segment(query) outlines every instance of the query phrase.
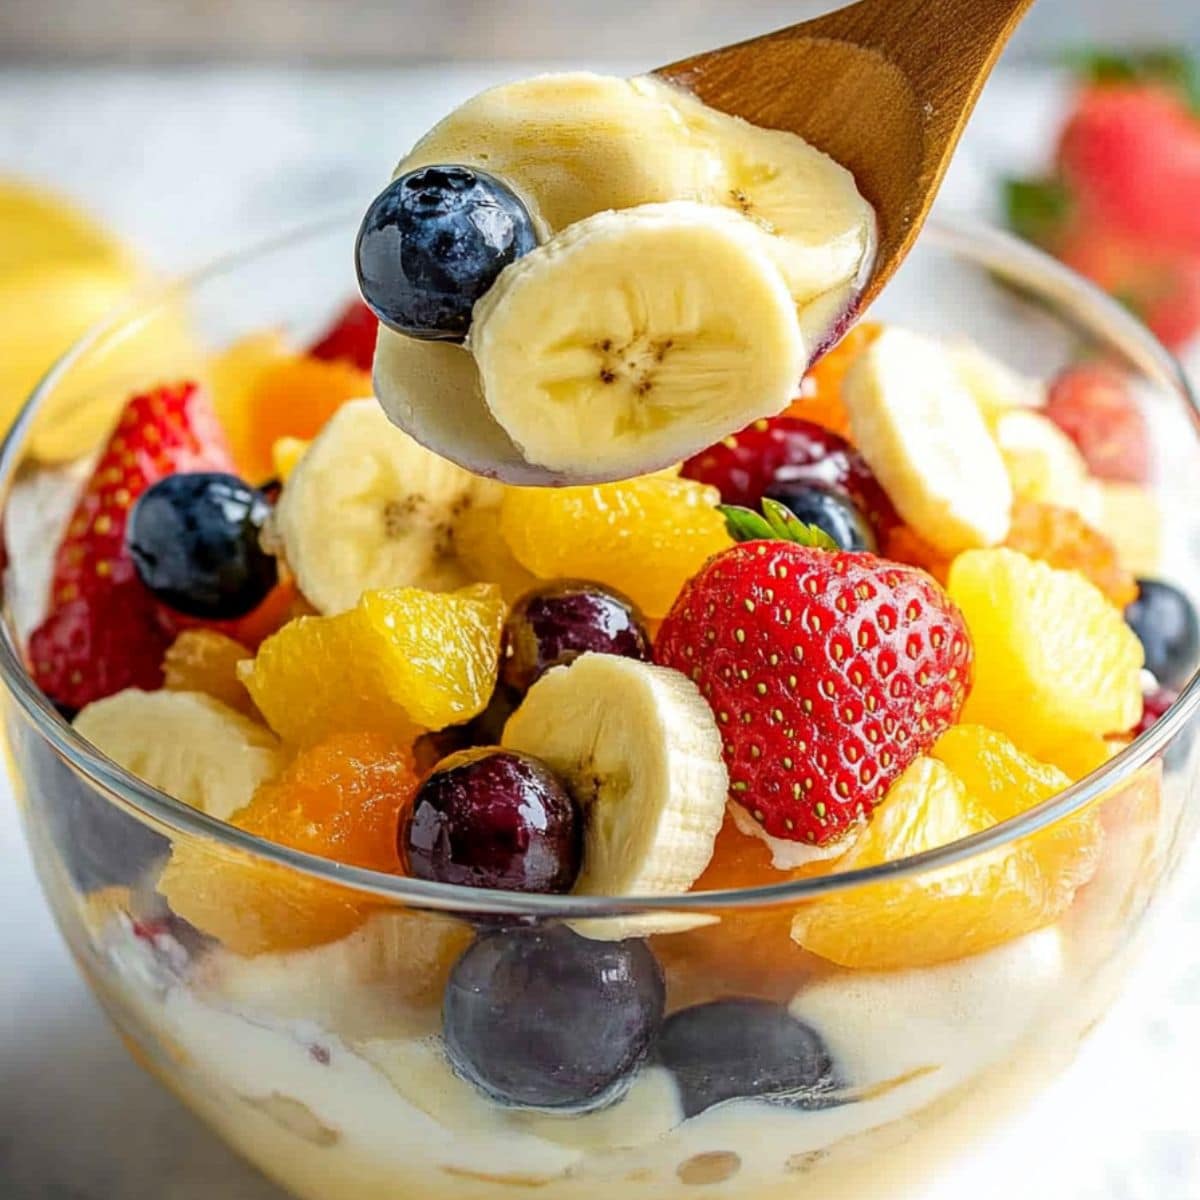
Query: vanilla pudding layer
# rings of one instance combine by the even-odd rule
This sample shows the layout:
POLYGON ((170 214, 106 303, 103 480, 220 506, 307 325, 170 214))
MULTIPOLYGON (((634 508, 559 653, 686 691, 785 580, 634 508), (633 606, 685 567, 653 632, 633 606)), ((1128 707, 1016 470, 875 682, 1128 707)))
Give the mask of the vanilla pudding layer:
POLYGON ((1100 872, 1060 923, 973 958, 932 968, 881 973, 837 971, 808 983, 792 1000, 791 1010, 821 1032, 846 1082, 845 1103, 815 1112, 738 1100, 684 1121, 670 1075, 653 1065, 643 1069, 625 1099, 605 1111, 572 1117, 518 1111, 495 1105, 453 1074, 441 1051, 436 1003, 405 1007, 385 979, 347 990, 327 968, 343 950, 337 944, 294 955, 247 961, 217 950, 181 970, 176 946, 164 935, 153 945, 135 935, 127 916, 109 916, 95 933, 106 959, 100 983, 120 1022, 158 1034, 150 1053, 164 1082, 254 1164, 304 1200, 392 1200, 399 1193, 461 1200, 543 1187, 558 1200, 653 1200, 709 1184, 720 1197, 820 1196, 824 1200, 903 1195, 929 1177, 950 1154, 1011 1112, 1071 1060, 1080 1039, 1103 1013, 1126 967, 1123 939, 1163 866, 1160 831, 1174 826, 1162 812, 1108 842, 1100 872))

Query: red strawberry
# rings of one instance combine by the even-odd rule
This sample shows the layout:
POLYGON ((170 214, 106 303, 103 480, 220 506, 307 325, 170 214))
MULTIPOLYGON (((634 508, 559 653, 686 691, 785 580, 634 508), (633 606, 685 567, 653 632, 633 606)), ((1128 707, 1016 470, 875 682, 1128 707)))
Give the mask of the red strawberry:
POLYGON ((1067 368, 1051 384, 1044 414, 1069 436, 1079 449, 1091 472, 1101 479, 1139 483, 1147 482, 1150 472, 1150 435, 1145 419, 1124 378, 1116 369, 1100 364, 1084 363, 1067 368))
POLYGON ((28 656, 34 678, 43 691, 62 708, 72 712, 97 699, 131 687, 153 690, 163 685, 162 660, 174 637, 151 594, 135 577, 97 587, 86 595, 55 607, 29 638, 28 656))
POLYGON ((1057 155, 1059 175, 1078 201, 1083 227, 1098 225, 1109 231, 1144 240, 1160 248, 1200 253, 1200 121, 1182 97, 1160 85, 1134 83, 1091 87, 1083 93, 1060 138, 1057 155))
POLYGON ((786 483, 820 484, 844 493, 863 514, 880 538, 900 522, 887 496, 863 458, 844 438, 816 423, 794 417, 780 416, 758 421, 694 456, 683 465, 682 475, 716 487, 727 505, 757 507, 772 485, 786 483))
MULTIPOLYGON (((685 587, 658 633, 654 659, 695 679, 719 719, 733 795, 774 837, 820 844, 831 842, 872 811, 901 772, 956 720, 971 684, 972 647, 962 616, 943 591, 926 573, 861 553, 844 553, 783 540, 752 540, 717 555, 685 587)), ((728 515, 734 536, 774 538, 783 532, 777 507, 765 504, 771 524, 741 509, 728 515)))
POLYGON ((1200 328, 1200 251, 1188 254, 1164 250, 1129 238, 1095 229, 1073 235, 1062 242, 1055 252, 1065 263, 1092 280, 1126 305, 1169 347, 1183 346, 1200 328))
POLYGON ((74 708, 126 686, 156 686, 165 639, 170 641, 170 621, 137 577, 123 540, 129 511, 147 486, 176 471, 231 470, 232 462, 224 436, 211 405, 192 382, 138 394, 128 402, 76 506, 55 559, 48 617, 30 638, 29 654, 35 679, 52 699, 74 708))
POLYGON ((354 300, 345 307, 334 324, 307 353, 321 359, 346 361, 367 372, 372 370, 375 346, 378 332, 378 320, 368 307, 359 300, 354 300))

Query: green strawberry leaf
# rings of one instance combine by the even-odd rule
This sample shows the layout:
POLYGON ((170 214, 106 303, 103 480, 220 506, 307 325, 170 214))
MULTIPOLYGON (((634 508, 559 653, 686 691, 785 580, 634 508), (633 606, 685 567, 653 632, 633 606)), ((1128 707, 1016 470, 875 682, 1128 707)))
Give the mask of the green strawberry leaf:
POLYGON ((842 549, 831 536, 818 526, 803 522, 781 503, 764 497, 761 515, 746 507, 721 505, 717 508, 725 518, 729 535, 738 543, 759 540, 780 540, 814 548, 835 551, 842 549))
POLYGON ((1009 227, 1020 236, 1043 247, 1052 246, 1069 221, 1073 207, 1071 194, 1063 182, 1052 179, 1025 179, 1009 178, 1003 182, 1005 211, 1009 227))
POLYGON ((1071 51, 1065 56, 1066 65, 1087 82, 1099 85, 1157 83, 1176 91, 1200 117, 1200 63, 1184 50, 1162 49, 1124 52, 1087 49, 1071 51))

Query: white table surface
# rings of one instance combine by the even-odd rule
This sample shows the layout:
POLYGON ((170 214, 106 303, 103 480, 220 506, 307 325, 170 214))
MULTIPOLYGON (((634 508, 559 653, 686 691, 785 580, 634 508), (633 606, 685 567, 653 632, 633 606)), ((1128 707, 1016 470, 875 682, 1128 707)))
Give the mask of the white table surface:
MULTIPOLYGON (((184 268, 330 206, 364 204, 413 137, 460 98, 513 71, 460 67, 382 72, 184 69, 140 72, 0 70, 0 168, 56 182, 144 248, 150 261, 168 270, 184 268)), ((239 1161, 128 1059, 77 976, 37 891, 6 782, 0 778, 0 1198, 17 1200, 281 1200, 280 1193, 239 1161)), ((1063 1078, 929 1194, 927 1200, 1011 1200, 1014 1195, 1061 1200, 1196 1200, 1200 1195, 1200 1108, 1196 1103, 1200 1043, 1200 865, 1194 863, 1160 916, 1153 942, 1124 998, 1063 1078)), ((1045 76, 1005 74, 991 84, 946 190, 947 207, 987 211, 994 198, 993 172, 1031 161, 1061 100, 1055 83, 1045 76)))

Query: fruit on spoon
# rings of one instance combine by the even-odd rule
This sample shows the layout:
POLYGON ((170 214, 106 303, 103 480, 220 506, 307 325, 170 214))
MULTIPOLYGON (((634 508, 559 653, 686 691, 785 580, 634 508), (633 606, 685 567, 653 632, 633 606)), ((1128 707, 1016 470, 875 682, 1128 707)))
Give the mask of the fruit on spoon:
POLYGON ((676 462, 753 420, 779 411, 788 404, 806 364, 806 351, 792 300, 778 270, 749 222, 723 209, 680 201, 588 217, 511 266, 476 307, 471 340, 488 409, 529 461, 576 479, 625 477, 676 462))

